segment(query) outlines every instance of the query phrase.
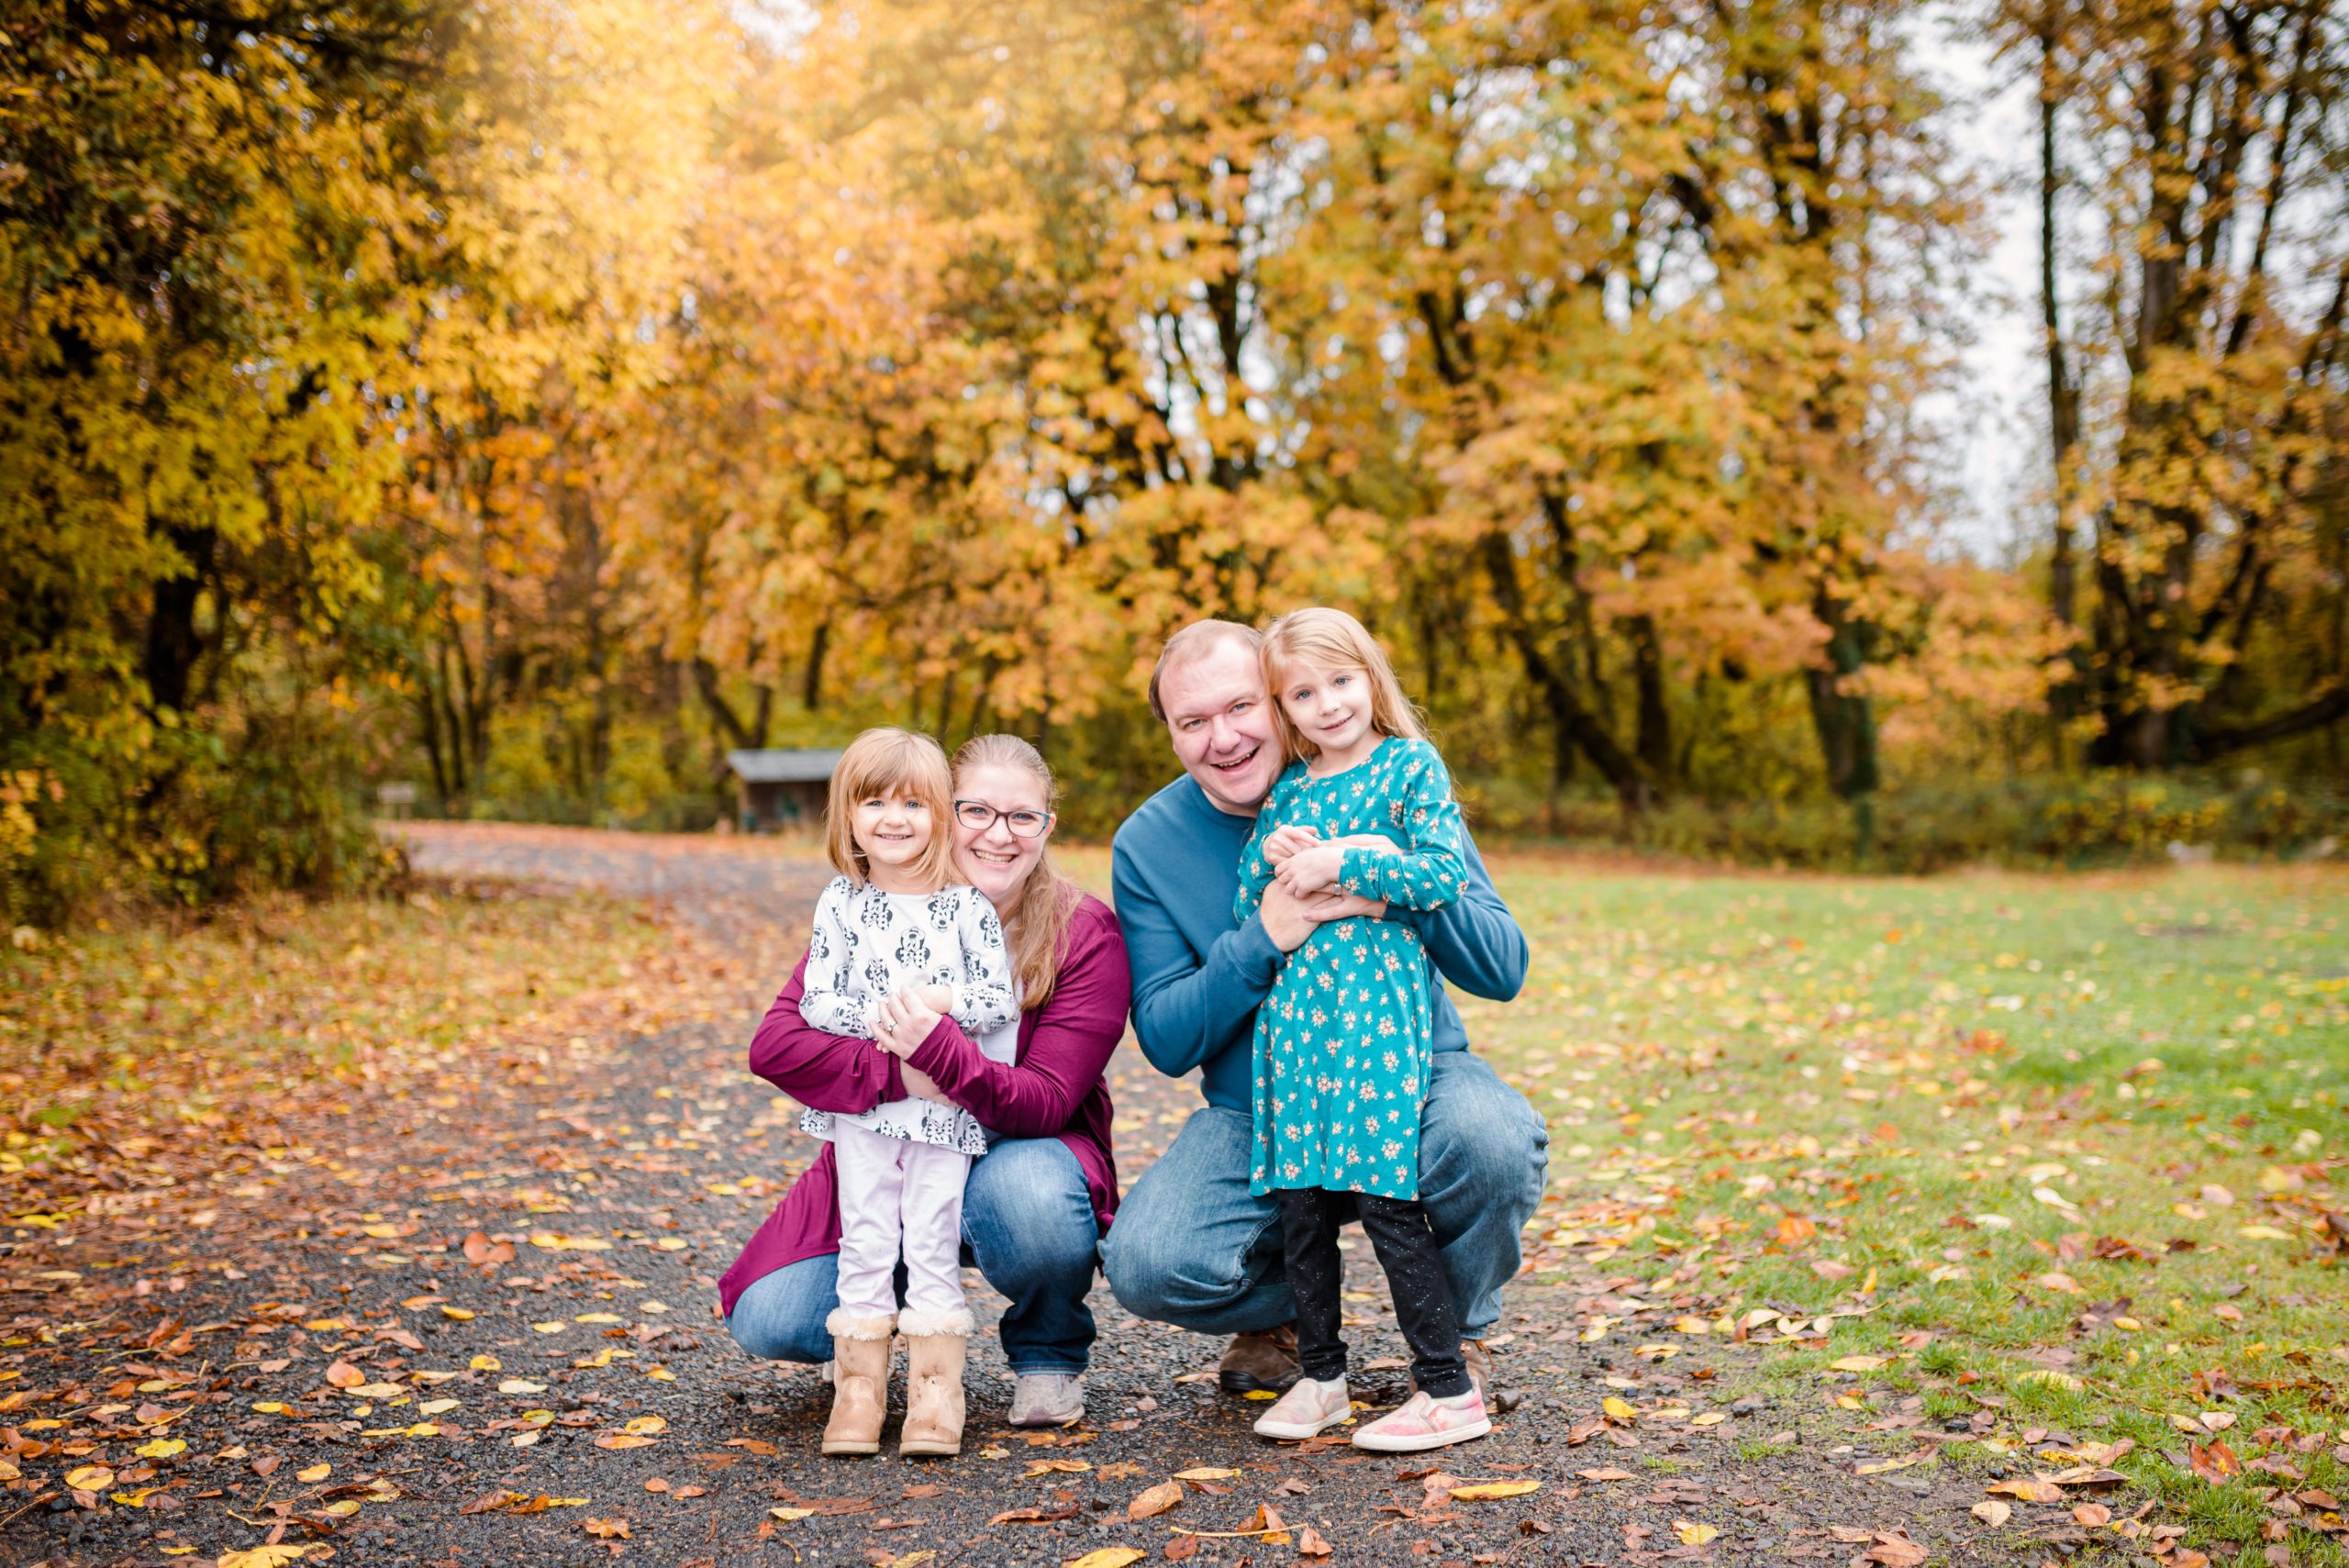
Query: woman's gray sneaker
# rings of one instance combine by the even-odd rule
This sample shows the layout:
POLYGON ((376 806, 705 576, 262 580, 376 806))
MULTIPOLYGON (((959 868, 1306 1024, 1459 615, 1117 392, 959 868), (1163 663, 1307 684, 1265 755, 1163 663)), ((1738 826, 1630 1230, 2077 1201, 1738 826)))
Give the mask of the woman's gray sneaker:
POLYGON ((1030 1373, 1018 1376, 1008 1418, 1013 1427, 1055 1427, 1070 1425, 1081 1419, 1085 1412, 1084 1377, 1062 1373, 1030 1373))

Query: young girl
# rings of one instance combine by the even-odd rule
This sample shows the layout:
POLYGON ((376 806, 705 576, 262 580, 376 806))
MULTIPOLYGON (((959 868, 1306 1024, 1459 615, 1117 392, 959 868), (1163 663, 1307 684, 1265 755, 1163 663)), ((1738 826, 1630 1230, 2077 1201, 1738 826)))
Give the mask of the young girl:
MULTIPOLYGON (((1278 1206, 1303 1375, 1254 1426, 1260 1435, 1306 1439, 1349 1416, 1336 1231, 1353 1209, 1359 1216, 1389 1283, 1419 1389, 1400 1408, 1355 1432, 1354 1447, 1411 1452, 1485 1436, 1490 1425, 1461 1355, 1457 1316, 1418 1186, 1419 1122, 1431 1078, 1431 1023, 1429 968, 1417 931, 1396 918, 1352 918, 1323 924, 1290 957, 1255 1018, 1252 1193, 1273 1195, 1278 1206)), ((1264 804, 1242 864, 1236 917, 1247 919, 1274 879, 1299 895, 1334 887, 1400 908, 1433 910, 1456 901, 1464 879, 1458 810, 1446 772, 1377 642, 1348 614, 1311 607, 1282 617, 1266 633, 1263 661, 1289 765, 1264 804)))
MULTIPOLYGON (((807 1110, 802 1129, 833 1143, 841 1227, 835 1308, 826 1324, 835 1341, 835 1403, 821 1443, 824 1454, 876 1453, 885 1405, 892 1333, 901 1329, 907 1340, 909 1389, 901 1454, 959 1454, 963 1419, 963 1363, 973 1318, 964 1303, 959 1258, 963 1188, 972 1157, 986 1150, 983 1129, 969 1111, 930 1098, 905 1097, 854 1116, 807 1110), (906 1310, 898 1317, 892 1275, 902 1253, 907 1271, 906 1310)), ((931 739, 890 728, 863 732, 843 753, 831 782, 828 810, 829 855, 840 873, 818 899, 807 956, 800 1010, 807 1024, 829 1033, 874 1039, 875 1013, 891 995, 911 990, 980 1042, 1018 1016, 1002 929, 989 900, 971 886, 952 884, 949 762, 931 739)))

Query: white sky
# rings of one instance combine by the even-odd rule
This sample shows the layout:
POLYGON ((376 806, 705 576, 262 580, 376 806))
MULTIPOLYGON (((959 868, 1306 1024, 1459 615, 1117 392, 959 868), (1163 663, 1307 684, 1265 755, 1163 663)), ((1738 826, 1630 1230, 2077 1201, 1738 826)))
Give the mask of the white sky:
POLYGON ((1957 512, 1952 544, 1983 560, 2003 560, 2047 529, 2044 417, 2045 381, 2037 315, 2036 124, 2034 97, 2007 65, 1994 66, 1987 45, 1961 35, 1944 11, 1927 50, 1954 105, 1948 128, 1954 141, 1992 183, 1987 215, 1995 241, 1965 307, 1971 337, 1953 395, 1932 399, 1927 415, 1950 436, 1950 484, 1957 512))

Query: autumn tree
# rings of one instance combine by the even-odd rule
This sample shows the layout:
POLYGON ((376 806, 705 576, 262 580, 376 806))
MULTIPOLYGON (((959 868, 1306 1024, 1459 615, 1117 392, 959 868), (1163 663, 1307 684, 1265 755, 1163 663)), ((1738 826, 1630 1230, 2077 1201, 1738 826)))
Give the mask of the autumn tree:
POLYGON ((2099 762, 2156 769, 2288 740, 2349 717, 2349 671, 2338 616, 2349 551, 2343 545, 2344 303, 2349 303, 2349 209, 2344 209, 2343 107, 2349 47, 2340 9, 2321 0, 2240 5, 2161 0, 2100 7, 2009 0, 1996 13, 1999 39, 2038 82, 2042 313, 2056 514, 2051 553, 2053 607, 2085 633, 2075 688, 2095 722, 2089 754, 2099 762))

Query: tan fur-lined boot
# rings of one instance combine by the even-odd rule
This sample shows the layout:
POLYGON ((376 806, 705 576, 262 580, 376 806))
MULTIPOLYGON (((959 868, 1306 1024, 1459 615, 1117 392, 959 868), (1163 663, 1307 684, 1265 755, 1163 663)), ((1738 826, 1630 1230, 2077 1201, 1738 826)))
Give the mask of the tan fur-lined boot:
POLYGON ((908 1355, 908 1397, 900 1446, 900 1456, 959 1455, 965 1418, 963 1374, 968 1338, 974 1327, 969 1310, 919 1310, 908 1308, 900 1314, 899 1326, 907 1338, 908 1355))
POLYGON ((834 1403, 823 1436, 821 1451, 825 1455, 870 1455, 879 1451, 892 1356, 891 1340, 896 1325, 891 1316, 856 1317, 835 1308, 825 1325, 834 1338, 834 1403))

